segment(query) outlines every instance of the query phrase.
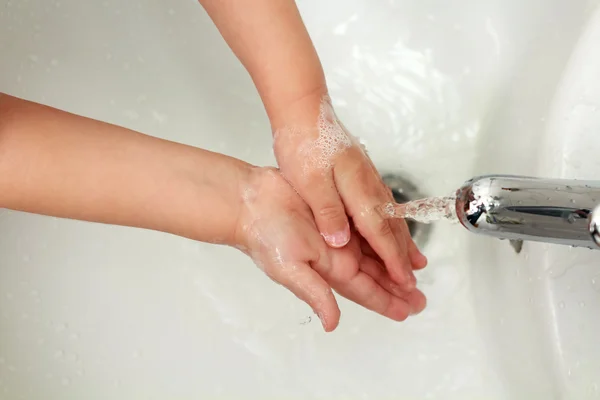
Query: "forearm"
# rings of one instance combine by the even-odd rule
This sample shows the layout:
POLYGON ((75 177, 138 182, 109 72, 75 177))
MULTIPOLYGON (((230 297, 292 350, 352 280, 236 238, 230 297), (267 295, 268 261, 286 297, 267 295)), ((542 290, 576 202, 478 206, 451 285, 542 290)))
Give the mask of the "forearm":
POLYGON ((130 226, 163 231, 203 241, 229 242, 235 226, 240 197, 239 184, 249 166, 235 159, 188 146, 152 137, 123 128, 0 94, 0 207, 40 214, 97 222, 130 226))
POLYGON ((327 91, 323 70, 315 49, 300 16, 294 0, 199 0, 210 16, 231 48, 249 72, 260 94, 272 124, 276 126, 280 124, 280 119, 285 119, 290 105, 306 97, 314 97, 317 110, 320 99, 327 91))

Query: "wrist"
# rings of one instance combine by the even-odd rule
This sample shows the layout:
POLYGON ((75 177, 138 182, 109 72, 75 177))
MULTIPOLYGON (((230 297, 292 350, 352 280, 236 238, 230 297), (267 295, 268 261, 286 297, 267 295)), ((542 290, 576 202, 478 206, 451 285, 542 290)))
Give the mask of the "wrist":
POLYGON ((273 99, 273 101, 265 101, 265 107, 267 108, 273 134, 285 127, 314 127, 317 121, 322 103, 329 100, 327 86, 323 83, 311 88, 298 92, 294 96, 284 100, 280 99, 273 99), (274 105, 268 104, 273 102, 274 105))
MULTIPOLYGON (((236 234, 238 221, 243 205, 243 189, 247 186, 251 172, 255 167, 240 160, 223 155, 204 151, 199 149, 194 149, 196 153, 201 152, 205 154, 196 154, 180 168, 177 174, 177 190, 174 198, 178 198, 182 201, 180 210, 171 210, 175 215, 172 225, 165 230, 171 233, 198 241, 233 246, 238 246, 240 239, 236 234)), ((167 204, 165 207, 176 208, 167 204)))
POLYGON ((250 166, 244 170, 238 183, 238 191, 239 207, 237 212, 232 235, 231 245, 247 253, 250 246, 250 239, 249 235, 255 218, 253 207, 267 195, 264 185, 265 177, 275 169, 270 167, 262 167, 250 166))

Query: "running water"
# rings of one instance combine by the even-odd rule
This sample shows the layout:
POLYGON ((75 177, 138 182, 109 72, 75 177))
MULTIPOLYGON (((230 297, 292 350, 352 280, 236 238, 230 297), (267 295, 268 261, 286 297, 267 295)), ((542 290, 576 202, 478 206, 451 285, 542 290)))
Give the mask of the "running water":
POLYGON ((421 223, 429 223, 441 220, 446 220, 453 223, 459 223, 455 208, 456 198, 451 195, 446 197, 433 197, 411 201, 403 204, 393 203, 386 203, 377 207, 377 212, 386 219, 395 218, 405 218, 414 220, 421 223))

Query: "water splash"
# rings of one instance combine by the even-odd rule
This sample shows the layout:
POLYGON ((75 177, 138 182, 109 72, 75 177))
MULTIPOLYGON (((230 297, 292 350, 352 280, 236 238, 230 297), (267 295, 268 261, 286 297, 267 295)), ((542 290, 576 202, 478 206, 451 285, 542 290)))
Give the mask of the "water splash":
POLYGON ((377 207, 377 212, 386 219, 395 218, 400 218, 411 219, 421 223, 430 223, 441 220, 446 220, 453 223, 459 223, 455 208, 456 198, 452 196, 444 197, 433 197, 416 200, 401 204, 395 203, 386 203, 377 207))

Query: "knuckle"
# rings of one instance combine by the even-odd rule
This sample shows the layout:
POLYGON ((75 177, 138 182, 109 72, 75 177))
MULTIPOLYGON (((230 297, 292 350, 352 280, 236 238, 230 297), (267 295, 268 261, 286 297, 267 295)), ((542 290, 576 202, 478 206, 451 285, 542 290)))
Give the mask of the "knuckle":
POLYGON ((340 220, 345 219, 346 215, 344 208, 340 205, 326 205, 319 208, 317 214, 320 218, 331 221, 340 220))
POLYGON ((388 220, 383 219, 379 219, 374 225, 373 229, 373 233, 378 236, 381 237, 388 237, 393 236, 393 230, 391 225, 388 220))
POLYGON ((313 185, 322 182, 328 171, 327 170, 311 164, 309 163, 305 163, 302 169, 303 173, 300 176, 304 184, 309 185, 313 185))

